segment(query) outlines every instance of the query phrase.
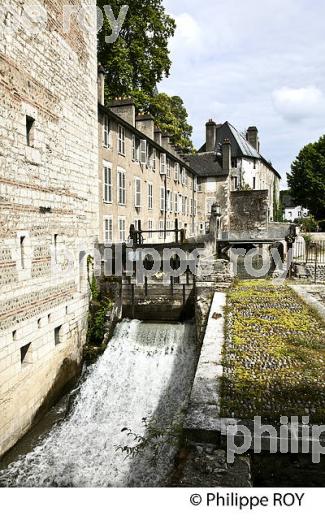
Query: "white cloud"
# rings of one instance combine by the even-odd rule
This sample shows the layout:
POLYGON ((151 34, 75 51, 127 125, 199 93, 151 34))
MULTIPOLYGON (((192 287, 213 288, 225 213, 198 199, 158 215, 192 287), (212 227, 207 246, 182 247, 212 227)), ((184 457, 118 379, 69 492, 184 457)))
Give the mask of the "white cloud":
POLYGON ((183 14, 176 15, 175 18, 177 26, 174 38, 171 41, 171 48, 172 52, 178 53, 183 51, 188 52, 189 50, 197 52, 201 49, 202 36, 200 27, 196 20, 188 13, 181 13, 183 14))
POLYGON ((261 4, 261 0, 246 0, 242 2, 235 0, 205 0, 201 2, 194 0, 163 0, 168 12, 177 19, 178 27, 175 38, 170 41, 172 64, 170 76, 159 85, 160 90, 176 93, 182 97, 190 116, 190 121, 194 128, 193 139, 197 148, 203 144, 205 130, 205 122, 211 117, 219 122, 230 121, 240 130, 254 124, 259 128, 263 155, 283 174, 288 171, 292 162, 306 143, 316 141, 324 132, 325 108, 325 69, 322 62, 325 51, 324 28, 325 0, 313 0, 311 9, 310 0, 269 0, 261 4))
POLYGON ((272 94, 274 106, 278 113, 280 114, 286 119, 290 121, 298 121, 303 119, 312 117, 320 112, 324 110, 324 97, 322 91, 314 86, 310 86, 302 88, 293 88, 283 87, 276 90, 272 94))

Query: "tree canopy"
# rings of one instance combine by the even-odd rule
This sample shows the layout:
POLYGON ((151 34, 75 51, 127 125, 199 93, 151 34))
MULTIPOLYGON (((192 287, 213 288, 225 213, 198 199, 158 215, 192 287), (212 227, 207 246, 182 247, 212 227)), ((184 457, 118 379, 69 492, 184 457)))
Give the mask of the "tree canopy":
MULTIPOLYGON (((119 36, 114 43, 106 43, 105 37, 111 34, 112 30, 108 18, 104 16, 104 25, 98 36, 98 59, 106 69, 108 74, 107 80, 107 93, 112 97, 129 95, 132 90, 141 90, 149 95, 153 95, 157 84, 165 77, 169 75, 171 64, 168 46, 169 39, 174 35, 176 25, 174 19, 166 13, 161 0, 132 0, 129 4, 128 11, 119 36)), ((117 19, 121 8, 127 3, 123 0, 112 0, 108 3, 117 19)), ((107 4, 106 0, 97 0, 98 7, 102 8, 107 4)))
POLYGON ((181 149, 185 153, 190 153, 194 151, 193 145, 191 138, 193 128, 188 122, 188 114, 182 99, 178 96, 170 96, 165 93, 158 93, 152 96, 148 96, 139 91, 133 91, 133 97, 138 111, 147 112, 151 113, 155 119, 156 125, 160 128, 162 132, 169 135, 173 144, 181 149))
MULTIPOLYGON (((107 71, 107 78, 105 90, 106 100, 118 97, 133 97, 138 112, 150 112, 155 118, 156 123, 164 133, 169 133, 172 143, 185 152, 193 152, 193 145, 191 140, 192 128, 188 121, 188 114, 182 99, 178 96, 170 96, 164 93, 157 93, 157 85, 164 77, 168 77, 171 65, 168 46, 169 39, 174 35, 176 25, 174 20, 166 13, 161 0, 135 0, 129 3, 129 8, 119 36, 114 43, 106 43, 104 38, 112 32, 108 19, 104 16, 104 25, 98 36, 98 59, 107 71)), ((117 19, 121 7, 125 4, 124 0, 111 0, 110 5, 117 19)), ((108 3, 103 0, 97 0, 97 5, 102 8, 108 3)))
POLYGON ((325 219, 325 134, 315 143, 309 144, 302 149, 291 167, 291 172, 288 176, 288 183, 292 197, 297 205, 299 204, 307 209, 318 219, 325 219))

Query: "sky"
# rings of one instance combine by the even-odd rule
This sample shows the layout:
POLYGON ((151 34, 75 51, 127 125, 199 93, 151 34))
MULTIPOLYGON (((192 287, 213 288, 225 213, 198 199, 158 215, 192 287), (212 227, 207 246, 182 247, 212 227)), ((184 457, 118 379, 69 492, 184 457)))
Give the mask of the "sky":
POLYGON ((258 126, 262 155, 273 164, 282 176, 282 187, 286 187, 286 176, 292 162, 305 144, 316 141, 325 131, 325 0, 163 0, 167 12, 176 19, 177 28, 175 36, 170 42, 172 65, 170 76, 159 85, 159 90, 182 97, 189 114, 189 121, 194 126, 193 141, 198 149, 205 141, 205 123, 211 118, 218 123, 228 120, 241 132, 249 126, 258 126))

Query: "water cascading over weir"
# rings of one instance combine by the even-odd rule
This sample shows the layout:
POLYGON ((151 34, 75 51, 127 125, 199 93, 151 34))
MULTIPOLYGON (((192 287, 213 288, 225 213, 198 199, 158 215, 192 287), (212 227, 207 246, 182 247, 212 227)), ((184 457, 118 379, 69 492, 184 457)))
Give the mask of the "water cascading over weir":
POLYGON ((80 387, 72 408, 67 417, 52 428, 43 438, 38 441, 32 451, 22 456, 0 471, 0 486, 13 487, 77 487, 160 486, 166 483, 177 449, 177 438, 189 398, 198 358, 194 327, 192 323, 164 324, 143 323, 135 320, 123 320, 117 327, 113 338, 102 357, 88 369, 89 373, 80 387), (135 444, 135 434, 142 447, 139 452, 133 452, 129 457, 120 449, 126 446, 131 447, 135 444), (159 439, 150 439, 151 431, 159 432, 159 439))

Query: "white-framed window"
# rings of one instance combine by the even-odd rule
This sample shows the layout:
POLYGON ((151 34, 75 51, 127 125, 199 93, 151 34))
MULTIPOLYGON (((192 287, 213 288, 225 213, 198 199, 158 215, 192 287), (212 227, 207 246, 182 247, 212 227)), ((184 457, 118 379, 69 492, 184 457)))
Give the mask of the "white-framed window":
POLYGON ((154 148, 152 149, 151 160, 151 166, 153 171, 155 172, 156 170, 156 156, 157 158, 156 149, 154 148))
POLYGON ((170 193, 170 212, 173 212, 174 200, 174 195, 171 191, 170 193))
POLYGON ((185 215, 186 213, 186 200, 185 196, 182 196, 182 214, 185 215))
POLYGON ((136 208, 140 208, 141 206, 141 179, 139 178, 135 178, 134 181, 134 203, 136 208))
POLYGON ((141 221, 140 219, 136 219, 134 222, 134 226, 136 231, 140 231, 141 227, 141 221))
POLYGON ((140 160, 138 158, 138 143, 135 135, 133 133, 132 138, 132 160, 136 162, 136 161, 140 160))
POLYGON ((113 239, 113 220, 112 216, 105 216, 104 219, 104 240, 105 244, 110 243, 112 243, 113 239))
POLYGON ((166 224, 167 231, 166 235, 167 233, 167 236, 170 236, 171 232, 170 233, 171 227, 171 222, 169 219, 166 224))
POLYGON ((170 211, 171 203, 171 193, 168 189, 167 191, 167 211, 170 211))
POLYGON ((160 211, 165 211, 165 189, 166 188, 162 187, 160 189, 160 211))
POLYGON ((117 180, 118 200, 118 204, 123 206, 126 205, 126 174, 125 170, 119 169, 118 168, 117 175, 117 180))
POLYGON ((197 177, 194 177, 193 182, 193 188, 195 192, 198 191, 198 181, 197 177))
POLYGON ((178 194, 178 213, 181 213, 182 212, 183 204, 183 198, 181 194, 178 194))
POLYGON ((110 121, 107 115, 104 116, 103 125, 103 144, 105 148, 109 148, 111 145, 111 140, 110 125, 110 121))
POLYGON ((118 153, 122 155, 125 155, 125 129, 122 125, 118 125, 118 153))
POLYGON ((175 193, 174 198, 174 202, 175 202, 174 206, 174 210, 177 215, 178 211, 178 195, 179 194, 175 193))
POLYGON ((166 155, 167 154, 164 153, 160 154, 160 173, 161 175, 165 175, 166 173, 166 155))
POLYGON ((159 236, 160 238, 164 238, 164 222, 165 221, 161 220, 159 222, 159 229, 160 231, 159 236))
POLYGON ((147 141, 145 140, 140 140, 140 162, 142 165, 146 165, 147 163, 147 141))
POLYGON ((148 183, 148 209, 151 210, 153 209, 153 185, 152 183, 148 183))
POLYGON ((185 168, 182 168, 181 181, 182 185, 185 185, 186 183, 186 172, 185 168))
POLYGON ((118 220, 119 238, 120 243, 121 242, 125 242, 126 240, 126 218, 124 217, 119 217, 118 220))
POLYGON ((189 213, 189 201, 188 197, 185 197, 185 208, 186 214, 188 217, 189 213))
POLYGON ((174 171, 175 177, 174 177, 176 182, 179 182, 180 174, 180 167, 179 163, 175 163, 174 171))
POLYGON ((107 203, 112 203, 112 167, 110 163, 108 163, 104 162, 103 173, 103 194, 104 202, 107 203))
POLYGON ((167 158, 166 163, 166 167, 167 177, 170 178, 171 176, 171 162, 169 158, 167 158))
POLYGON ((149 233, 148 234, 148 238, 152 239, 153 235, 152 231, 153 229, 153 222, 154 221, 150 220, 148 222, 148 229, 149 233))

